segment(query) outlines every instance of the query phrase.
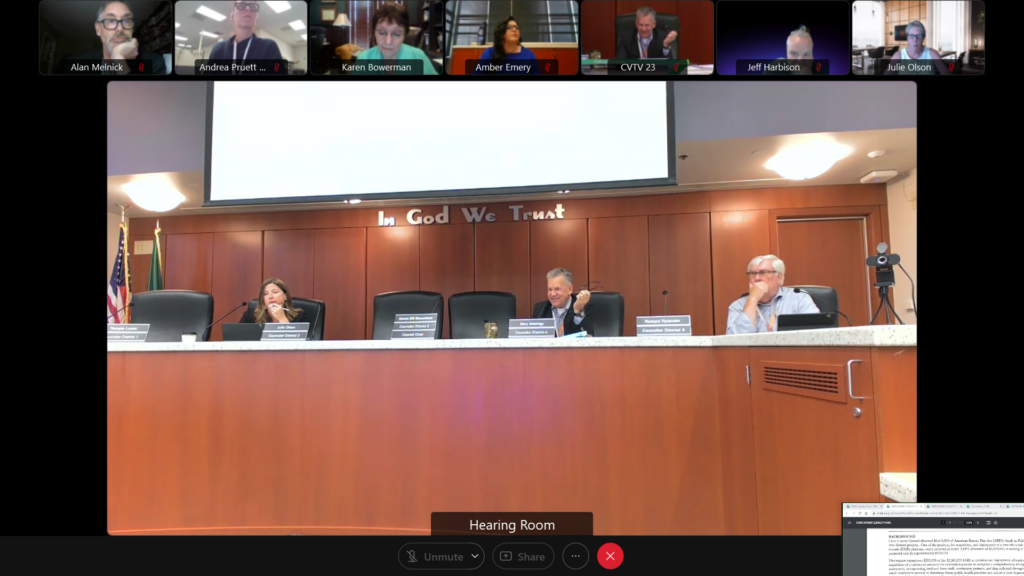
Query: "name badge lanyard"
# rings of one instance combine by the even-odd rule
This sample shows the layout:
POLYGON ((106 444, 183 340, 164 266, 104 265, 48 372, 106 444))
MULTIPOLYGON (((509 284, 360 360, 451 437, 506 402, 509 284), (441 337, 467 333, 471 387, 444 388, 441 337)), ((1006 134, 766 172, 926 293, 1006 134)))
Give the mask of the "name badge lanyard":
MULTIPOLYGON (((251 35, 247 43, 247 46, 244 52, 241 64, 244 66, 245 59, 246 59, 249 48, 251 45, 252 36, 251 35)), ((233 41, 233 63, 237 56, 237 43, 233 41)))
POLYGON ((563 313, 559 314, 556 308, 554 311, 555 317, 558 330, 558 336, 562 336, 564 332, 564 319, 568 312, 568 306, 563 313))
MULTIPOLYGON (((647 50, 644 50, 640 39, 640 36, 638 34, 638 47, 641 57, 641 59, 646 59, 647 55, 647 50)), ((653 37, 652 40, 653 42, 653 37)))
POLYGON ((757 312, 761 319, 766 323, 767 327, 767 331, 772 331, 772 327, 776 316, 775 312, 776 304, 774 300, 771 305, 771 320, 766 319, 759 306, 757 312))

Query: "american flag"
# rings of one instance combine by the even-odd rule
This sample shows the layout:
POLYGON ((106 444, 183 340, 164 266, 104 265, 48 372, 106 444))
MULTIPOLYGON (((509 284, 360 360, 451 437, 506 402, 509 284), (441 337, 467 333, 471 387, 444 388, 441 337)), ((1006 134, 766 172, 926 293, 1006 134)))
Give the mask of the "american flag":
POLYGON ((130 268, 129 258, 126 247, 127 227, 123 212, 120 226, 119 243, 117 257, 108 286, 107 302, 108 310, 108 323, 130 323, 130 308, 125 308, 131 301, 130 268))

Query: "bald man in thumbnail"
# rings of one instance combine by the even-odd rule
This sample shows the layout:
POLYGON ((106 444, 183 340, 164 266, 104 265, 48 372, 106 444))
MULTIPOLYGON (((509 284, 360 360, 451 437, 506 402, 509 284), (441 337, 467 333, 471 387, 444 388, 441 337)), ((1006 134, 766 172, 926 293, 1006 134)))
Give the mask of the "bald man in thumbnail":
MULTIPOLYGON (((117 62, 122 62, 139 59, 151 61, 152 74, 167 74, 167 69, 162 55, 140 48, 138 40, 133 37, 136 25, 134 13, 127 3, 119 1, 99 2, 94 23, 94 29, 101 42, 101 48, 86 52, 68 56, 66 60, 79 61, 94 61, 107 60, 117 62)), ((118 72, 124 74, 129 72, 118 72)))
POLYGON ((799 72, 793 71, 765 71, 764 74, 775 75, 807 75, 818 74, 813 69, 814 52, 813 54, 814 43, 809 30, 806 26, 802 25, 790 33, 786 41, 786 56, 775 60, 770 64, 773 66, 806 60, 799 72))
POLYGON ((642 7, 637 10, 635 23, 636 32, 621 38, 616 50, 616 59, 632 59, 669 58, 671 53, 671 45, 678 36, 677 30, 667 32, 657 29, 656 13, 651 7, 642 7))

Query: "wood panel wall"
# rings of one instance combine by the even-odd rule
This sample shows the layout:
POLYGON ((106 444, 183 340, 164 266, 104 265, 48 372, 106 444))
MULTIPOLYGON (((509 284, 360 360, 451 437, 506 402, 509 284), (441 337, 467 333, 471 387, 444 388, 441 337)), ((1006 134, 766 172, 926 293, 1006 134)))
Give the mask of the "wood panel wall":
MULTIPOLYGON (((325 300, 325 339, 363 339, 372 336, 373 297, 379 293, 402 290, 432 290, 446 295, 470 290, 499 290, 516 294, 518 316, 528 317, 534 303, 546 299, 546 272, 556 266, 572 269, 576 289, 600 280, 598 288, 623 293, 626 303, 626 334, 635 334, 634 316, 660 314, 664 306, 663 290, 669 290, 668 313, 691 315, 694 335, 723 334, 728 305, 746 291, 745 265, 752 257, 769 253, 778 243, 778 219, 862 215, 867 219, 869 247, 889 237, 881 221, 887 204, 885 185, 848 185, 791 188, 700 192, 607 198, 529 201, 516 204, 485 202, 449 205, 449 224, 412 226, 405 219, 410 207, 424 207, 423 215, 439 212, 441 207, 413 203, 384 209, 385 217, 395 217, 395 227, 379 227, 377 208, 340 210, 160 217, 165 242, 165 288, 205 291, 214 295, 216 318, 244 300, 255 298, 264 278, 281 277, 295 296, 325 300), (468 223, 462 207, 487 207, 495 222, 468 223), (521 220, 525 211, 551 212, 560 202, 564 220, 521 220), (522 206, 515 221, 512 206, 522 206)), ((133 218, 130 241, 151 239, 156 218, 133 218)), ((134 291, 145 288, 149 265, 133 258, 134 291)), ((799 276, 804 283, 816 284, 813 271, 801 270, 799 276)))

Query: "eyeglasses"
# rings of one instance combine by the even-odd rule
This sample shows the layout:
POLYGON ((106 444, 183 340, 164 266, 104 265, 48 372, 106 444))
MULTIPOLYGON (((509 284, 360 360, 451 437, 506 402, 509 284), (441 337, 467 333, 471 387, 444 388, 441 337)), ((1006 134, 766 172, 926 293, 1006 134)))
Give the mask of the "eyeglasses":
POLYGON ((908 34, 907 37, 909 38, 922 39, 926 36, 923 34, 908 34))
POLYGON ((776 273, 776 271, 770 270, 764 271, 755 271, 751 272, 751 271, 746 272, 746 275, 751 278, 755 277, 759 275, 764 276, 769 276, 776 273))
POLYGON ((520 30, 520 26, 516 25, 509 25, 508 27, 507 25, 507 30, 516 30, 516 31, 520 30))
POLYGON ((259 4, 256 2, 239 2, 234 5, 238 11, 243 11, 248 8, 252 12, 259 12, 259 4))
POLYGON ((120 23, 125 30, 133 29, 134 25, 134 20, 131 18, 119 19, 104 19, 97 22, 102 23, 104 28, 108 30, 114 30, 117 28, 117 24, 120 23))

